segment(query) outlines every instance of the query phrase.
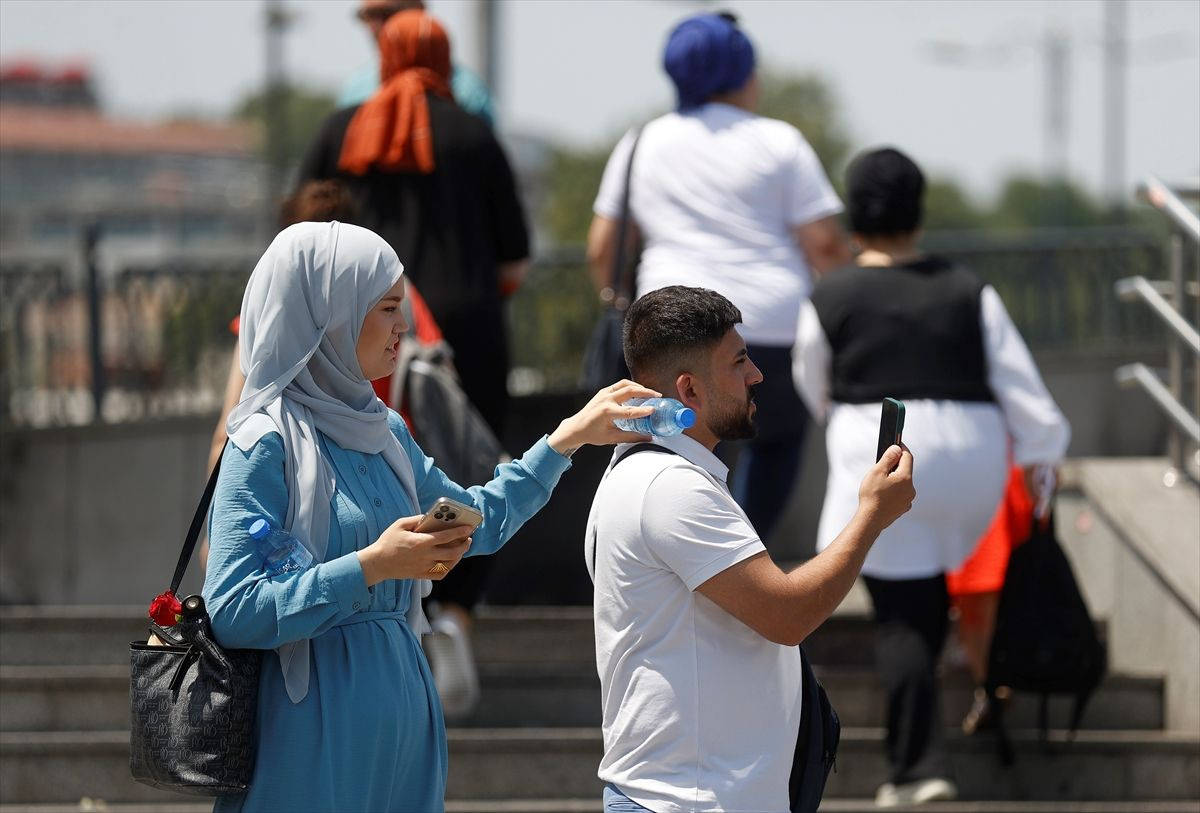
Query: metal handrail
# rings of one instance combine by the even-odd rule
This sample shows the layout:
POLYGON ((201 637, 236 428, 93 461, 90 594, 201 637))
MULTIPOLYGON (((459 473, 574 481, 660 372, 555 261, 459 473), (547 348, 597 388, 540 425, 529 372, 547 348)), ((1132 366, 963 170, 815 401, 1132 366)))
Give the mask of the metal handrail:
POLYGON ((1185 240, 1189 240, 1200 251, 1200 218, 1181 200, 1181 196, 1193 198, 1192 187, 1171 188, 1153 176, 1139 184, 1138 195, 1165 215, 1173 227, 1168 246, 1168 281, 1155 283, 1139 276, 1122 279, 1115 283, 1115 292, 1124 301, 1140 299, 1150 306, 1156 315, 1174 334, 1167 342, 1167 381, 1143 364, 1128 365, 1116 370, 1116 380, 1123 386, 1139 384, 1160 407, 1174 425, 1169 427, 1167 452, 1171 467, 1164 476, 1164 484, 1171 485, 1178 481, 1177 473, 1184 472, 1194 479, 1200 478, 1186 465, 1184 437, 1189 435, 1193 444, 1200 444, 1200 333, 1184 317, 1187 296, 1195 282, 1185 278, 1185 240), (1191 350, 1193 373, 1191 409, 1186 406, 1184 360, 1186 348, 1191 350))
POLYGON ((1116 379, 1119 384, 1127 387, 1139 383, 1159 405, 1167 416, 1182 430, 1192 437, 1193 442, 1200 443, 1200 422, 1190 415, 1163 384, 1159 376, 1144 364, 1136 363, 1120 367, 1116 371, 1116 379))
POLYGON ((1196 243, 1200 243, 1200 218, 1180 198, 1173 189, 1152 175, 1138 186, 1139 197, 1167 215, 1171 222, 1196 243))
POLYGON ((1161 286, 1157 286, 1140 276, 1118 280, 1114 286, 1118 297, 1125 301, 1133 301, 1140 298, 1145 301, 1159 317, 1196 355, 1200 355, 1200 333, 1187 322, 1164 297, 1160 291, 1161 286))

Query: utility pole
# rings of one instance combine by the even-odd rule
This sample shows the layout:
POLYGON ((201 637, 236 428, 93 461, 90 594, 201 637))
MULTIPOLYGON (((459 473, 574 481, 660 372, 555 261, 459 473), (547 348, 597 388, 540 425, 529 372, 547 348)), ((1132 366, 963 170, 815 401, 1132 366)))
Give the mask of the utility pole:
POLYGON ((1068 152, 1068 89, 1069 45, 1068 36, 1062 29, 1052 28, 1047 31, 1044 44, 1045 50, 1045 175, 1054 195, 1055 226, 1066 226, 1066 195, 1068 152))
POLYGON ((267 230, 276 222, 279 203, 283 194, 284 177, 287 168, 285 155, 287 84, 283 55, 284 35, 291 20, 291 15, 284 7, 282 0, 265 0, 265 85, 263 98, 267 165, 266 187, 264 191, 262 226, 267 230))
POLYGON ((1117 220, 1123 221, 1127 194, 1125 169, 1127 34, 1127 5, 1125 0, 1106 0, 1105 8, 1104 111, 1103 146, 1103 165, 1101 174, 1105 194, 1117 220))
POLYGON ((1058 29, 1049 29, 1046 34, 1044 48, 1046 90, 1045 95, 1045 174, 1049 181, 1063 181, 1067 175, 1068 85, 1068 69, 1069 47, 1067 35, 1058 29))
POLYGON ((478 56, 478 64, 482 73, 482 78, 493 98, 493 110, 495 117, 499 118, 499 100, 501 96, 499 84, 499 27, 498 0, 476 0, 475 7, 478 56))

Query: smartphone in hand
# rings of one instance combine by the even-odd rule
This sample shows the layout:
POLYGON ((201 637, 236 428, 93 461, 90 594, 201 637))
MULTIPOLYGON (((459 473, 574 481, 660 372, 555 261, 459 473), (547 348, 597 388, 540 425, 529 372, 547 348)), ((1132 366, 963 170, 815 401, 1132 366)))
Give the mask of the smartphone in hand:
POLYGON ((482 523, 484 517, 477 509, 447 497, 441 497, 436 500, 419 522, 415 529, 418 532, 426 533, 466 525, 470 527, 472 531, 482 523))
POLYGON ((905 409, 903 402, 886 396, 882 403, 882 407, 876 461, 878 462, 890 446, 901 444, 904 423, 905 409))

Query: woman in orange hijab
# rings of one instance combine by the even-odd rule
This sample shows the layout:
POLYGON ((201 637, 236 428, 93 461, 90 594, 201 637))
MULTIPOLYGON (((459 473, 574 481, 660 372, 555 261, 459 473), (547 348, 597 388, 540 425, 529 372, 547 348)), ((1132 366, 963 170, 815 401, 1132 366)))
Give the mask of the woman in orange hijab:
MULTIPOLYGON (((297 184, 336 178, 350 191, 360 215, 355 222, 378 233, 394 248, 413 283, 419 289, 452 351, 464 392, 500 439, 508 406, 509 350, 503 300, 520 282, 529 252, 529 236, 512 171, 489 123, 457 106, 450 92, 451 48, 444 26, 421 9, 393 13, 377 34, 382 67, 380 88, 362 105, 337 111, 326 120, 301 165, 297 184)), ((442 611, 433 618, 435 634, 428 644, 438 689, 449 718, 465 716, 479 696, 468 638, 472 609, 482 594, 489 558, 475 557, 456 568, 452 578, 438 582, 431 597, 442 611)))
POLYGON ((340 169, 362 177, 371 169, 411 171, 430 173, 436 168, 426 93, 452 99, 450 87, 451 65, 449 40, 441 24, 419 9, 395 13, 380 30, 381 84, 379 90, 360 107, 347 128, 338 164, 340 169))

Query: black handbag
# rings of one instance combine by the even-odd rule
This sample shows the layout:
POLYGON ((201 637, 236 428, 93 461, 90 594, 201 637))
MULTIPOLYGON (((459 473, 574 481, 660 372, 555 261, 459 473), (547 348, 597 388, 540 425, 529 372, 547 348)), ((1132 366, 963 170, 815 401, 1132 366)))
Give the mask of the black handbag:
POLYGON ((636 266, 626 261, 626 247, 630 217, 629 206, 630 184, 633 161, 640 135, 639 131, 632 144, 624 178, 625 182, 613 264, 611 285, 602 295, 604 302, 602 312, 585 349, 581 379, 581 386, 590 393, 630 376, 624 357, 622 335, 625 313, 636 292, 636 266))
MULTIPOLYGON (((226 650, 215 641, 203 599, 198 594, 183 599, 181 619, 169 628, 151 622, 149 631, 166 645, 150 645, 147 640, 130 643, 131 773, 137 782, 186 794, 213 796, 247 791, 253 771, 256 748, 255 728, 262 650, 226 650)), ((215 487, 220 459, 210 477, 182 549, 169 592, 177 591, 193 552, 215 487)))

